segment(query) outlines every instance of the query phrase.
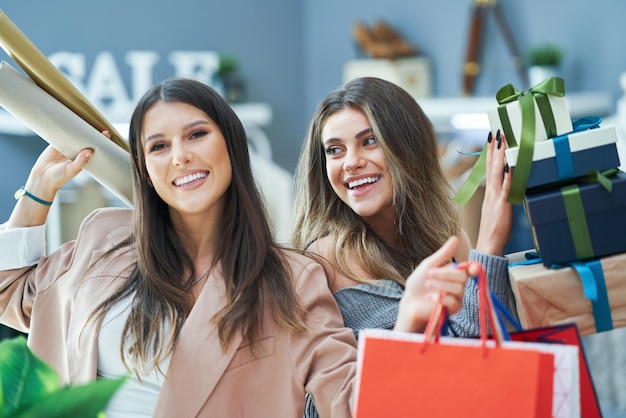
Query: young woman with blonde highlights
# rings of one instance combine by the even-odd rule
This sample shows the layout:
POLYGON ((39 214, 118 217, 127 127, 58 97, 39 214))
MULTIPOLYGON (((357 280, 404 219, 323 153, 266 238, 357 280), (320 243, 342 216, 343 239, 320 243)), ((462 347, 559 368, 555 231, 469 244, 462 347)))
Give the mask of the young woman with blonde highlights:
MULTIPOLYGON (((472 249, 468 238, 462 227, 458 208, 452 200, 453 193, 440 164, 437 139, 431 123, 414 98, 394 83, 373 77, 364 77, 350 81, 324 98, 314 113, 302 149, 296 173, 296 200, 293 245, 324 256, 331 270, 330 286, 338 303, 345 323, 358 337, 358 331, 365 328, 397 328, 405 325, 396 315, 409 299, 403 296, 410 288, 414 295, 415 328, 423 331, 437 296, 430 286, 431 276, 414 279, 423 261, 454 237, 453 251, 443 264, 468 260, 479 261, 485 268, 492 291, 503 301, 509 302, 507 263, 504 250, 512 231, 512 206, 506 201, 512 176, 505 167, 503 139, 488 136, 486 190, 476 248, 472 249)), ((459 336, 478 336, 476 287, 473 281, 468 281, 464 290, 461 310, 450 317, 448 333, 459 336)), ((449 293, 446 300, 451 306, 462 303, 449 293)), ((306 416, 316 416, 309 398, 306 416)))
MULTIPOLYGON (((393 83, 372 77, 354 79, 325 97, 315 111, 301 152, 296 174, 296 201, 293 245, 318 254, 326 259, 331 272, 330 285, 347 327, 352 328, 356 337, 363 328, 387 328, 404 329, 408 324, 397 312, 412 309, 411 328, 423 332, 440 289, 432 285, 438 279, 436 267, 444 267, 453 261, 478 260, 487 272, 490 287, 498 298, 508 303, 507 260, 503 253, 512 229, 512 206, 506 202, 512 176, 505 167, 503 141, 498 133, 497 138, 488 137, 486 189, 478 240, 475 249, 470 249, 469 239, 462 229, 458 209, 452 201, 452 191, 440 165, 437 139, 431 123, 413 97, 393 83), (440 254, 436 263, 432 259, 432 253, 440 254), (429 272, 424 274, 425 265, 429 265, 429 272)), ((447 293, 443 303, 454 308, 449 322, 448 333, 459 336, 478 336, 478 311, 475 282, 468 280, 463 293, 447 293)), ((305 417, 318 417, 315 394, 307 394, 305 417)))

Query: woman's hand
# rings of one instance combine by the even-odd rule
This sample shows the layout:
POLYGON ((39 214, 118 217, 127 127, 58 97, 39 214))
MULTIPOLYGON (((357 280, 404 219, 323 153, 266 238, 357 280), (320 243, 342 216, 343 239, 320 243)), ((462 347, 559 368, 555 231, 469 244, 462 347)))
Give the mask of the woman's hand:
POLYGON ((93 154, 93 150, 86 148, 80 151, 76 157, 72 160, 66 157, 57 150, 53 146, 49 145, 40 155, 33 166, 25 187, 29 192, 45 200, 52 201, 60 188, 77 175, 88 162, 93 154))
POLYGON ((450 314, 458 312, 461 307, 466 282, 469 277, 476 275, 480 272, 480 263, 470 262, 466 269, 456 269, 454 265, 450 263, 454 254, 459 241, 457 237, 451 237, 442 247, 430 256, 424 259, 407 280, 404 293, 400 303, 397 322, 393 330, 408 332, 423 332, 436 304, 439 293, 444 291, 444 296, 442 302, 450 314))
POLYGON ((495 138, 490 135, 488 140, 486 154, 486 173, 485 180, 486 184, 484 198, 481 211, 481 219, 476 246, 476 250, 482 253, 500 256, 504 255, 505 248, 510 238, 513 225, 513 206, 507 200, 511 186, 512 174, 505 162, 505 156, 506 140, 499 130, 495 138))
MULTIPOLYGON (((93 150, 87 148, 80 151, 73 160, 67 158, 49 144, 40 155, 32 168, 28 179, 24 187, 28 192, 43 200, 52 202, 60 188, 79 173, 91 158, 93 154, 93 150)), ((22 197, 16 205, 6 225, 6 229, 42 225, 46 220, 50 207, 27 197, 22 197)))

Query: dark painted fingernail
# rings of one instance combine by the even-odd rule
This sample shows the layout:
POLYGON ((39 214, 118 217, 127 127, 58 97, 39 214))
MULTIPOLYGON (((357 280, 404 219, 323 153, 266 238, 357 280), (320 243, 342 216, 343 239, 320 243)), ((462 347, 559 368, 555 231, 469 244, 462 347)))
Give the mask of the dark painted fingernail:
POLYGON ((509 167, 508 163, 505 163, 504 170, 505 173, 508 173, 509 171, 509 167))
POLYGON ((496 134, 496 138, 499 142, 501 139, 501 132, 499 128, 496 134))
POLYGON ((492 132, 490 131, 488 135, 488 137, 487 142, 490 143, 492 142, 492 132))
POLYGON ((501 138, 498 137, 497 140, 497 149, 500 149, 502 145, 502 141, 501 138))

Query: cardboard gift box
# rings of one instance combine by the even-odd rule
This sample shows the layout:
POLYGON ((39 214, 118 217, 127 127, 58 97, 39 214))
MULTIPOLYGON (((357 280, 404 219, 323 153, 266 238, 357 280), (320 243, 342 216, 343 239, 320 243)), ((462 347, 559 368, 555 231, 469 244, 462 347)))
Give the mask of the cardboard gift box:
POLYGON ((516 264, 527 252, 522 252, 508 255, 510 262, 509 272, 510 282, 516 305, 516 309, 520 322, 525 329, 542 327, 575 322, 582 336, 598 333, 597 315, 602 314, 602 310, 610 316, 611 328, 620 328, 626 326, 626 253, 604 257, 598 260, 602 270, 603 280, 596 289, 596 302, 586 297, 581 275, 573 266, 554 269, 546 267, 541 263, 529 264, 516 264))
POLYGON ((564 264, 575 261, 597 258, 626 251, 626 173, 619 171, 616 175, 609 177, 611 191, 605 189, 605 185, 599 182, 572 184, 558 188, 529 192, 524 196, 524 207, 528 218, 535 247, 541 256, 543 264, 547 267, 557 264, 564 264))
MULTIPOLYGON (((593 170, 605 170, 621 166, 617 148, 617 133, 614 126, 607 126, 575 132, 535 143, 533 153, 533 159, 526 190, 540 186, 582 176, 593 170)), ((506 161, 514 172, 519 152, 519 147, 512 147, 505 151, 506 161)))

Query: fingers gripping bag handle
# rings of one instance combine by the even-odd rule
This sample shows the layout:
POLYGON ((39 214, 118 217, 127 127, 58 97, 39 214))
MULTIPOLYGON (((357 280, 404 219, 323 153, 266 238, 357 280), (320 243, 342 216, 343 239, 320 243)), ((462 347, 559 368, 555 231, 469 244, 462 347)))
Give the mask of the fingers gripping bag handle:
MULTIPOLYGON (((479 274, 475 277, 471 278, 477 282, 478 293, 479 319, 480 338, 484 345, 490 336, 488 322, 491 327, 491 338, 495 340, 496 346, 500 346, 503 340, 510 340, 502 319, 498 313, 506 316, 516 327, 516 329, 521 329, 521 326, 512 315, 490 290, 487 283, 486 273, 481 264, 479 274)), ((439 335, 444 335, 443 324, 445 324, 447 319, 447 311, 443 304, 443 299, 446 295, 443 291, 439 293, 435 306, 427 324, 426 329, 424 333, 428 342, 437 342, 439 339, 439 335)), ((470 263, 467 262, 456 265, 456 269, 468 270, 470 263)))
MULTIPOLYGON (((439 336, 446 316, 443 300, 446 294, 440 293, 424 333, 409 333, 378 329, 360 331, 359 340, 355 418, 378 418, 382 416, 392 416, 396 418, 407 418, 416 416, 441 417, 459 416, 468 417, 502 416, 523 418, 552 417, 552 401, 554 370, 554 355, 527 347, 523 349, 509 346, 515 342, 505 341, 489 292, 485 273, 482 268, 477 278, 480 322, 480 338, 468 338, 439 336)), ((463 265, 456 268, 468 268, 463 265)))

